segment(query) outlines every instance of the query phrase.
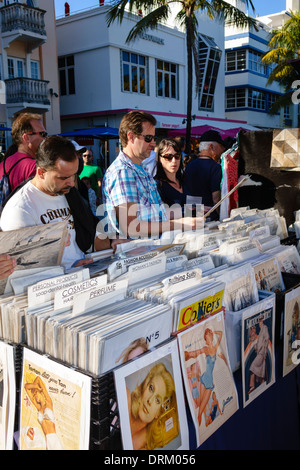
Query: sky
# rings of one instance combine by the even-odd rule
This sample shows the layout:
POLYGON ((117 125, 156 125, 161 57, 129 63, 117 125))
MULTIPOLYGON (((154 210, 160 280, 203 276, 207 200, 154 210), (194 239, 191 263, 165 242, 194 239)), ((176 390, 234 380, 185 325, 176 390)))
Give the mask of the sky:
MULTIPOLYGON (((269 14, 280 12, 286 9, 286 0, 251 0, 255 8, 255 15, 263 16, 269 14)), ((91 7, 95 7, 99 6, 99 1, 95 0, 67 0, 70 6, 71 14, 91 7)), ((55 0, 56 17, 64 16, 64 5, 66 0, 55 0)), ((248 10, 250 14, 254 13, 250 10, 248 10)))

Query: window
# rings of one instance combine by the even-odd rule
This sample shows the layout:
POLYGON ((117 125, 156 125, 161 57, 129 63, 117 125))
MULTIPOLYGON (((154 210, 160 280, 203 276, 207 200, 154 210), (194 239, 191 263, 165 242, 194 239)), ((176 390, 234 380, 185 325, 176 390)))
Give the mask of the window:
POLYGON ((31 61, 31 78, 34 79, 38 79, 40 78, 39 69, 39 63, 35 61, 31 61))
POLYGON ((4 153, 5 152, 7 148, 6 141, 6 134, 4 130, 1 130, 1 128, 6 127, 6 124, 4 123, 0 123, 0 152, 4 153))
POLYGON ((75 94, 75 68, 74 58, 73 54, 68 56, 63 56, 58 58, 59 79, 60 87, 60 96, 75 94))
POLYGON ((267 94, 262 91, 254 89, 249 89, 248 92, 248 107, 253 109, 262 110, 266 110, 266 95, 267 94))
POLYGON ((15 58, 8 58, 8 78, 10 79, 19 77, 23 77, 24 75, 25 64, 24 60, 15 58))
POLYGON ((175 64, 160 60, 156 60, 156 95, 160 97, 170 98, 174 99, 178 99, 178 66, 175 64))
POLYGON ((242 50, 230 51, 226 52, 226 58, 225 71, 228 72, 244 70, 246 69, 246 49, 242 50))
POLYGON ((249 50, 249 70, 256 72, 265 76, 269 75, 268 74, 268 67, 264 65, 261 61, 262 55, 264 54, 251 50, 249 50))
POLYGON ((147 94, 147 57, 138 54, 124 51, 121 52, 122 76, 122 92, 131 92, 141 94, 147 94))
POLYGON ((198 38, 198 59, 200 79, 199 100, 199 109, 213 110, 214 101, 214 97, 221 58, 221 51, 213 39, 199 33, 198 38))
MULTIPOLYGON (((278 100, 279 96, 278 94, 274 93, 268 93, 268 110, 270 110, 273 104, 278 100)), ((276 114, 280 114, 278 111, 276 114)))
POLYGON ((226 108, 229 109, 243 108, 246 107, 246 88, 239 88, 235 89, 227 89, 226 92, 226 108))

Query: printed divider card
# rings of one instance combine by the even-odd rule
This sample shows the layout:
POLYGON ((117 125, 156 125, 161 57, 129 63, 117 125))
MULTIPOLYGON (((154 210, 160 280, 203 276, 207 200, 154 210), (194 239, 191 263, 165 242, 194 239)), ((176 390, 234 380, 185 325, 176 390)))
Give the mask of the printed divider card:
POLYGON ((260 301, 260 302, 247 308, 243 314, 242 321, 242 340, 241 345, 242 349, 241 358, 243 393, 243 405, 245 407, 254 400, 262 393, 266 391, 275 381, 275 346, 274 342, 275 322, 275 295, 273 295, 260 301))
POLYGON ((16 404, 16 392, 15 369, 14 359, 15 347, 4 342, 0 341, 0 385, 1 389, 0 398, 0 450, 13 450, 13 438, 16 404))
POLYGON ((93 278, 87 278, 81 282, 67 286, 62 287, 55 291, 54 296, 54 310, 58 310, 69 307, 72 307, 77 295, 90 290, 95 289, 99 287, 107 284, 107 274, 100 274, 102 275, 91 277, 93 278))
POLYGON ((295 368, 299 364, 300 330, 300 286, 296 286, 296 287, 286 292, 284 302, 284 315, 283 354, 283 376, 285 376, 295 368))
POLYGON ((150 352, 144 354, 114 370, 115 383, 119 410, 122 441, 124 450, 153 450, 157 449, 170 450, 189 450, 189 437, 179 357, 178 353, 177 340, 174 339, 150 352))
POLYGON ((72 311, 74 316, 80 314, 88 309, 93 307, 99 305, 99 307, 124 299, 127 293, 128 283, 128 279, 123 279, 125 280, 113 281, 110 283, 95 288, 79 294, 76 294, 73 301, 73 307, 72 311))
POLYGON ((186 394, 196 432, 197 448, 207 439, 238 410, 238 397, 228 357, 224 323, 224 313, 220 312, 185 330, 177 335, 180 354, 182 372, 184 380, 186 394))
POLYGON ((20 450, 88 450, 89 446, 90 416, 91 404, 91 378, 54 361, 44 356, 25 348, 23 362, 20 410, 20 450))
POLYGON ((53 300, 55 296, 55 292, 62 289, 73 286, 77 283, 90 279, 89 270, 85 268, 86 269, 81 269, 72 273, 48 279, 42 280, 28 287, 27 291, 28 301, 28 306, 30 307, 36 305, 42 304, 48 301, 53 300))

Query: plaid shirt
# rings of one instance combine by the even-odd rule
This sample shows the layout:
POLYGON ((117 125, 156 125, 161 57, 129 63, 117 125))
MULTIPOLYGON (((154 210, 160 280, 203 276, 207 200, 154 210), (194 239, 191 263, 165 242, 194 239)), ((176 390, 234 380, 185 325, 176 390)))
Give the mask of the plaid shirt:
POLYGON ((106 207, 109 226, 109 232, 119 232, 119 229, 114 208, 122 204, 131 203, 138 203, 137 216, 138 220, 149 221, 166 221, 168 218, 160 196, 158 192, 156 183, 152 176, 140 165, 135 164, 121 151, 117 158, 110 166, 105 174, 102 185, 103 203, 106 207))

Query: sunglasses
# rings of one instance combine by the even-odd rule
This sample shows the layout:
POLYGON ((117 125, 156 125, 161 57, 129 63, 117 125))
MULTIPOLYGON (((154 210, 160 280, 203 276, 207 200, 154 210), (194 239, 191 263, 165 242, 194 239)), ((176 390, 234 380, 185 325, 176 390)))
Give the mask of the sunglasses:
POLYGON ((163 158, 169 161, 172 161, 174 157, 176 161, 177 160, 180 160, 181 156, 180 154, 167 154, 163 155, 159 155, 163 158))
POLYGON ((145 142, 148 143, 152 142, 152 140, 156 141, 157 137, 152 135, 139 135, 143 137, 145 142))
POLYGON ((39 131, 37 132, 27 132, 23 134, 26 135, 35 135, 39 134, 41 137, 46 138, 48 135, 49 134, 45 131, 39 131))

